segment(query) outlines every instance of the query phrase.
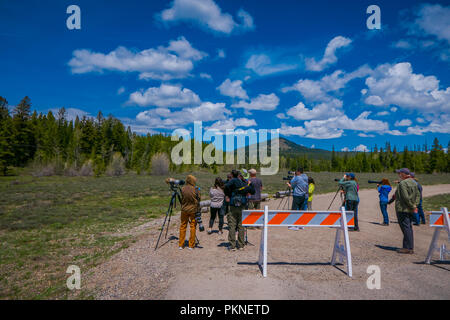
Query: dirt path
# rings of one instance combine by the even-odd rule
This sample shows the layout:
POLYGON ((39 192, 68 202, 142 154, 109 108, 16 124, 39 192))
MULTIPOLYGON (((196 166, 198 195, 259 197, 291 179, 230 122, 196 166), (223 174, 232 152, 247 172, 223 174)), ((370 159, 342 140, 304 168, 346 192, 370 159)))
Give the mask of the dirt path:
MULTIPOLYGON (((450 264, 423 265, 433 230, 428 226, 414 227, 415 255, 400 255, 394 251, 401 245, 402 237, 392 205, 389 209, 391 225, 387 227, 379 225, 382 220, 376 190, 361 190, 360 195, 359 218, 361 232, 350 232, 350 239, 353 262, 353 278, 346 277, 345 266, 340 265, 336 268, 329 264, 335 232, 327 228, 312 228, 293 232, 285 228, 270 228, 268 239, 268 278, 263 278, 255 262, 258 257, 260 230, 248 230, 248 239, 254 246, 246 246, 244 251, 230 252, 226 249, 226 231, 222 238, 217 234, 197 233, 203 248, 190 251, 186 249, 179 251, 177 242, 179 221, 178 215, 173 218, 169 234, 173 238, 156 251, 153 250, 162 221, 158 220, 139 227, 140 236, 135 244, 115 255, 108 261, 92 270, 83 279, 83 287, 94 293, 97 299, 450 299, 450 264), (378 265, 381 270, 381 290, 368 290, 366 284, 368 276, 366 272, 368 265, 378 265)), ((450 193, 450 184, 424 187, 424 197, 444 193, 450 193)), ((313 208, 318 210, 327 208, 334 194, 315 195, 313 208)), ((277 208, 278 200, 267 201, 270 208, 277 208)), ((445 241, 447 237, 441 232, 440 242, 445 241)), ((203 214, 204 223, 210 214, 203 214)), ((333 209, 338 207, 337 200, 333 209)))

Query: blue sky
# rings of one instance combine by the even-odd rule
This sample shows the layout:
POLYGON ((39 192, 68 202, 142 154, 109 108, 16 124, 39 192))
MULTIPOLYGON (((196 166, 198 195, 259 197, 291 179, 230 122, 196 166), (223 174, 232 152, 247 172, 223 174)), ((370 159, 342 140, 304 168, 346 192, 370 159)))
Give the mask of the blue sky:
POLYGON ((435 136, 447 147, 450 130, 450 5, 448 1, 376 1, 381 10, 381 29, 369 30, 366 25, 368 7, 373 1, 260 1, 186 0, 164 1, 0 1, 0 93, 13 107, 25 95, 30 96, 34 109, 44 112, 62 107, 68 109, 70 115, 96 115, 99 110, 119 118, 137 132, 171 132, 176 128, 192 128, 194 119, 202 121, 205 128, 230 129, 280 129, 280 134, 297 143, 310 147, 341 150, 363 150, 389 141, 396 146, 431 143, 435 136), (66 25, 67 7, 74 4, 81 8, 81 30, 69 30, 66 25))

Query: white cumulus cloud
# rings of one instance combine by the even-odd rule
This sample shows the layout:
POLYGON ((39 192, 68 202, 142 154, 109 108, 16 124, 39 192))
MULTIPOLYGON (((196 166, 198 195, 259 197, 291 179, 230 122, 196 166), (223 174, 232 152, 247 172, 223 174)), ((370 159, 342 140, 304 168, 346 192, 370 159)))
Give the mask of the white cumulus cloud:
POLYGON ((231 97, 233 98, 248 99, 248 97, 247 93, 242 87, 242 81, 240 80, 231 81, 230 79, 226 79, 217 89, 219 90, 222 95, 231 97))
POLYGON ((411 109, 429 113, 450 112, 450 87, 443 89, 439 89, 439 80, 434 76, 428 76, 413 73, 411 64, 407 62, 393 64, 385 64, 378 66, 373 74, 365 80, 368 87, 369 97, 364 101, 368 104, 379 106, 388 106, 394 104, 402 108, 411 109))
POLYGON ((249 102, 245 101, 242 100, 237 103, 234 104, 230 107, 237 108, 242 108, 246 110, 254 110, 271 111, 276 109, 276 108, 279 104, 279 98, 273 93, 269 94, 260 94, 256 97, 251 99, 249 102))
POLYGON ((161 84, 160 87, 151 87, 144 91, 143 90, 134 92, 130 95, 128 103, 131 104, 135 104, 141 106, 173 107, 177 107, 192 106, 200 104, 200 99, 198 95, 189 89, 183 88, 179 85, 161 84))
POLYGON ((230 14, 222 12, 221 8, 212 0, 174 0, 171 4, 170 8, 164 10, 159 14, 159 18, 164 22, 192 22, 209 31, 226 34, 230 34, 234 31, 242 31, 254 29, 254 24, 252 16, 242 9, 238 11, 237 15, 240 23, 236 22, 230 14))
POLYGON ((140 79, 149 79, 168 80, 176 78, 183 78, 187 77, 194 66, 194 62, 204 58, 206 54, 193 48, 190 44, 183 36, 175 40, 170 42, 168 47, 164 47, 152 48, 136 52, 121 46, 107 54, 94 52, 87 49, 79 49, 73 51, 73 57, 68 64, 71 68, 71 72, 75 74, 80 74, 92 72, 102 72, 106 71, 125 72, 138 72, 140 79))
POLYGON ((226 108, 225 103, 221 103, 203 102, 202 104, 196 107, 187 107, 177 111, 172 111, 167 108, 158 108, 140 112, 136 117, 136 124, 140 125, 144 125, 150 128, 169 128, 171 129, 181 127, 189 123, 193 123, 195 121, 202 121, 207 122, 220 120, 224 120, 232 113, 226 108))

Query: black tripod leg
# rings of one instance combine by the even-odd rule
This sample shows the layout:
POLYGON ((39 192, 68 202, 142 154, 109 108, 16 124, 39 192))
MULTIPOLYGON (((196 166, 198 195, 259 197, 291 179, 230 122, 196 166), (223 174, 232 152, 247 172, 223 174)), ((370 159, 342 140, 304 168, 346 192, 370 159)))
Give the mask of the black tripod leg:
POLYGON ((166 216, 163 223, 158 239, 154 250, 156 250, 158 246, 162 233, 164 229, 165 224, 168 216, 171 212, 172 208, 171 209, 172 204, 172 202, 169 206, 169 208, 166 214, 166 216))
POLYGON ((336 197, 340 190, 340 189, 339 187, 334 197, 327 210, 327 211, 330 210, 331 207, 336 197))

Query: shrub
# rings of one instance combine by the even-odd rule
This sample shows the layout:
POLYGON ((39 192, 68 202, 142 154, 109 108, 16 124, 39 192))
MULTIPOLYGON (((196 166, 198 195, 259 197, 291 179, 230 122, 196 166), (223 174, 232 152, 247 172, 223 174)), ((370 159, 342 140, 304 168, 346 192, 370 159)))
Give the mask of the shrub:
POLYGON ((154 155, 153 156, 151 160, 151 174, 154 175, 164 175, 168 174, 170 162, 168 156, 164 153, 158 153, 154 155))
POLYGON ((87 160, 83 165, 80 170, 79 173, 81 176, 93 176, 94 172, 93 167, 93 161, 91 160, 87 160))
POLYGON ((111 162, 107 168, 106 173, 107 175, 112 176, 119 176, 124 174, 125 172, 125 161, 121 154, 117 152, 113 156, 111 162))

